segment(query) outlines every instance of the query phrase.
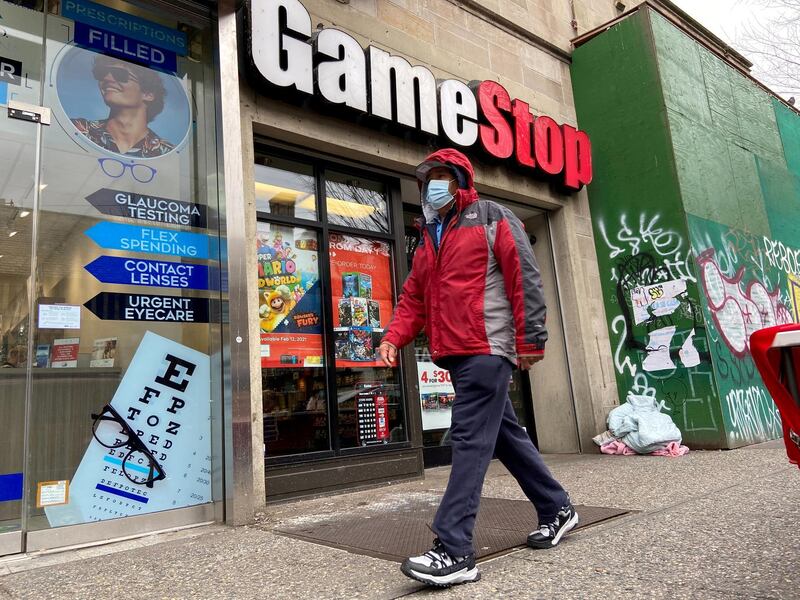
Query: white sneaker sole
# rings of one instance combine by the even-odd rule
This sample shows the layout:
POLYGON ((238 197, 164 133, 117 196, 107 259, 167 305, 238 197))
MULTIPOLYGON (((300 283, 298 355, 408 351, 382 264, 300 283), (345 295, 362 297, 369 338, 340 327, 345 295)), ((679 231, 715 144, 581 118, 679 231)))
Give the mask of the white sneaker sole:
POLYGON ((416 571, 412 568, 401 568, 402 573, 413 579, 432 586, 441 587, 449 587, 453 585, 464 583, 470 583, 479 581, 481 576, 477 566, 471 569, 458 571, 444 576, 436 576, 429 574, 416 571))
POLYGON ((573 516, 560 530, 551 543, 551 546, 556 546, 564 535, 573 529, 578 525, 579 519, 577 512, 573 516))
POLYGON ((560 529, 558 533, 549 545, 534 545, 529 542, 528 547, 536 549, 548 549, 556 546, 566 534, 577 526, 579 522, 579 517, 576 512, 571 519, 560 529))

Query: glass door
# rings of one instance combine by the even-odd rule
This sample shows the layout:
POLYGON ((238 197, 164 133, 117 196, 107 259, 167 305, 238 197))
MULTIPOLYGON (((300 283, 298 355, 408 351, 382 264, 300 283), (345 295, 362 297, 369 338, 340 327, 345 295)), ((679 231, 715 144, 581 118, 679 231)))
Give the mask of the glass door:
POLYGON ((220 261, 223 246, 218 237, 218 194, 212 23, 202 14, 177 10, 169 14, 118 0, 77 0, 40 2, 0 0, 0 103, 20 110, 0 112, 0 471, 0 554, 70 545, 213 519, 213 500, 221 498, 220 444, 221 380, 219 327, 225 290, 220 261))
POLYGON ((8 108, 15 103, 38 105, 41 91, 42 46, 44 14, 35 2, 11 2, 0 0, 0 391, 0 515, 0 555, 21 552, 24 514, 24 482, 26 391, 29 384, 31 364, 30 309, 30 289, 34 233, 33 216, 38 193, 37 166, 37 147, 41 126, 26 119, 30 115, 20 114, 21 119, 12 118, 8 108))

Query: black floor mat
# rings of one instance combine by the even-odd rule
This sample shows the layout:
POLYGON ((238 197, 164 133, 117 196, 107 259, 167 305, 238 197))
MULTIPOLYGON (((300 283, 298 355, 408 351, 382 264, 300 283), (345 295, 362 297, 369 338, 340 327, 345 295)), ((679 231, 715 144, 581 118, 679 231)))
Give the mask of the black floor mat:
MULTIPOLYGON (((419 554, 430 548, 434 535, 427 525, 432 522, 438 503, 427 501, 409 502, 399 510, 384 514, 366 509, 363 514, 342 516, 310 524, 279 527, 275 529, 277 533, 359 554, 400 562, 407 557, 419 554)), ((525 545, 526 537, 537 523, 536 512, 529 501, 492 498, 482 498, 474 534, 474 543, 478 559, 485 559, 525 545)), ((629 511, 619 509, 576 505, 580 520, 579 528, 590 526, 606 520, 624 515, 629 511)))

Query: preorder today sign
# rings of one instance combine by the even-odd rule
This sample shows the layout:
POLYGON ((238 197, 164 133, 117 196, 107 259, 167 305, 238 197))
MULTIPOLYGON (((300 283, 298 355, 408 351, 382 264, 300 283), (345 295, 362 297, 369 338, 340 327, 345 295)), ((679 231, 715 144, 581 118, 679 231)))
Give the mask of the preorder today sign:
MULTIPOLYGON (((130 447, 107 448, 93 436, 71 483, 69 504, 45 509, 50 526, 61 526, 148 513, 211 502, 210 385, 210 356, 147 331, 110 404, 148 450, 163 470, 165 477, 152 482, 152 487, 131 481, 122 468, 130 447)), ((127 464, 128 472, 136 470, 147 471, 140 464, 127 464)), ((90 432, 93 424, 87 414, 86 427, 90 432)))

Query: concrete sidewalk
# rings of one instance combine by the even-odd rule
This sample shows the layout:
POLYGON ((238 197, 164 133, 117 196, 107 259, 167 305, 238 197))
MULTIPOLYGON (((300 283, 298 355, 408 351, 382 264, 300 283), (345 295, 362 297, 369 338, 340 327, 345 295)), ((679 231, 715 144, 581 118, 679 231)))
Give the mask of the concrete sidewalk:
MULTIPOLYGON (((428 590, 401 575, 397 564, 276 535, 272 530, 278 525, 299 524, 357 514, 372 519, 411 499, 434 498, 444 489, 449 469, 429 469, 425 480, 270 507, 256 525, 236 529, 220 526, 202 527, 81 550, 0 561, 0 599, 86 598, 127 600, 167 598, 309 598, 472 598, 800 598, 800 470, 788 464, 778 442, 728 452, 693 452, 682 458, 579 456, 548 456, 547 461, 577 503, 633 509, 639 512, 574 533, 555 549, 548 551, 519 550, 481 564, 482 581, 448 590, 428 590)), ((523 498, 512 477, 498 464, 493 463, 482 494, 489 497, 523 498)))

